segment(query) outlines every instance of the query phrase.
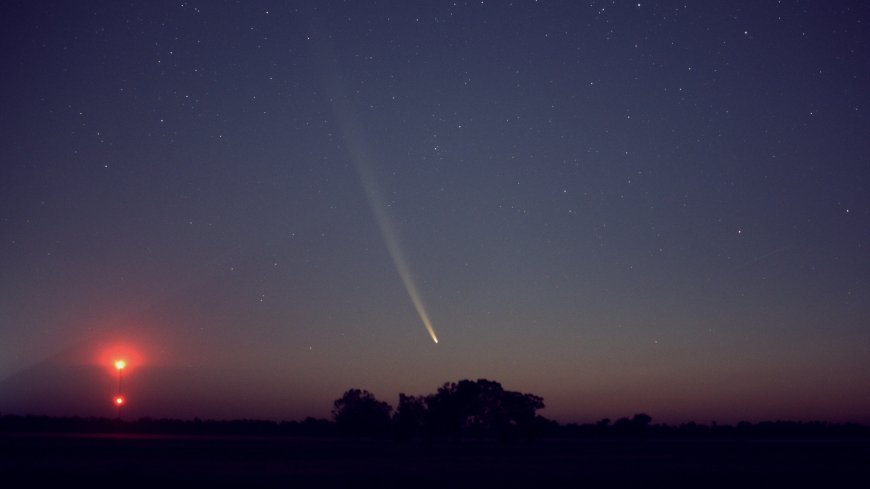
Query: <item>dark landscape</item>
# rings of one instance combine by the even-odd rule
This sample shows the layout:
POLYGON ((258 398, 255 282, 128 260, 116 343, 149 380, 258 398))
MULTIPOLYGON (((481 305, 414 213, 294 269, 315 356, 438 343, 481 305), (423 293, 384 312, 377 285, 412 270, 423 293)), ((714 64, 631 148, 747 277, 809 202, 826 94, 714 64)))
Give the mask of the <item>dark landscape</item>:
POLYGON ((333 420, 308 418, 302 421, 141 419, 133 421, 104 418, 61 418, 7 415, 0 417, 0 476, 7 481, 50 483, 109 483, 123 481, 147 486, 160 483, 241 486, 278 485, 293 487, 556 487, 723 487, 838 486, 870 477, 870 426, 813 422, 740 423, 735 426, 688 423, 675 426, 653 424, 650 415, 642 414, 590 424, 561 424, 535 414, 544 404, 539 396, 504 390, 498 382, 480 379, 445 384, 434 394, 418 397, 401 395, 397 410, 364 390, 350 389, 334 402, 333 420))
POLYGON ((5 433, 0 436, 0 473, 5 486, 57 483, 145 486, 161 483, 231 486, 277 485, 291 487, 571 487, 846 487, 870 478, 870 439, 745 438, 552 439, 509 443, 490 441, 432 442, 416 441, 406 442, 275 436, 271 437, 110 434, 27 434, 5 433))
POLYGON ((0 488, 174 487, 630 488, 870 488, 870 0, 1 0, 0 22, 0 488))

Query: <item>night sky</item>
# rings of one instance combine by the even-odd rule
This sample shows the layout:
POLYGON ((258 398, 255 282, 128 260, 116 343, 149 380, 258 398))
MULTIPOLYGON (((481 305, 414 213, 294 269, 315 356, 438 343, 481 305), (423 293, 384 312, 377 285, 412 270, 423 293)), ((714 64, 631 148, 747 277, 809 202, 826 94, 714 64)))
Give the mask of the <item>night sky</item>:
POLYGON ((870 422, 870 3, 859 1, 600 2, 556 1, 393 2, 17 1, 0 6, 2 73, 0 105, 0 413, 110 416, 117 381, 111 360, 126 357, 124 416, 293 419, 328 416, 334 400, 350 387, 363 388, 395 406, 399 393, 429 394, 446 381, 486 378, 545 398, 544 415, 562 422, 589 422, 647 411, 656 422, 728 422, 778 419, 870 422))

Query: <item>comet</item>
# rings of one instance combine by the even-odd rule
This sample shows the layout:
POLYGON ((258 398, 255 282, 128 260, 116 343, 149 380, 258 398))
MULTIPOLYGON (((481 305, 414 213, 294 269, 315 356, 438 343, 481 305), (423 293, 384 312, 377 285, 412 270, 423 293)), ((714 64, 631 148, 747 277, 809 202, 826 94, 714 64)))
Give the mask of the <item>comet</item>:
POLYGON ((437 344, 439 341, 424 303, 415 283, 409 264, 392 221, 385 209, 385 205, 379 187, 368 162, 368 153, 362 141, 360 130, 352 121, 351 117, 339 117, 351 157, 365 192, 369 206, 380 230, 384 243, 407 293, 420 319, 433 342, 437 344))
POLYGON ((377 222, 389 254, 408 294, 423 324, 434 343, 438 344, 438 339, 427 311, 412 276, 411 271, 395 230, 389 217, 384 210, 382 202, 379 197, 379 192, 373 180, 364 178, 365 172, 360 171, 370 206, 377 222))
POLYGON ((431 320, 415 282, 407 259, 392 221, 385 209, 385 201, 382 197, 375 175, 372 169, 371 152, 367 146, 365 133, 346 96, 347 91, 343 90, 339 68, 336 62, 336 57, 331 54, 326 44, 312 43, 320 63, 327 93, 340 130, 347 147, 348 154, 359 177, 366 195, 369 206, 380 230, 383 240, 397 272, 412 303, 426 330, 434 343, 439 343, 431 320))

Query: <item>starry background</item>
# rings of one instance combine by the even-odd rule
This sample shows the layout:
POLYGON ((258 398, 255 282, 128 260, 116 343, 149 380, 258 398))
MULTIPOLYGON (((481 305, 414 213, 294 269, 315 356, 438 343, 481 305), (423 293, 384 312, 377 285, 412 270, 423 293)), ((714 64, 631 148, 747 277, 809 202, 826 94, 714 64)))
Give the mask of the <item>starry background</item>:
POLYGON ((657 422, 804 419, 870 422, 870 8, 861 1, 608 2, 592 1, 357 2, 61 1, 3 1, 0 164, 0 413, 112 415, 113 357, 126 356, 127 416, 295 419, 329 415, 332 401, 350 387, 365 388, 394 405, 399 392, 420 395, 462 378, 499 380, 506 388, 542 395, 548 407, 541 414, 566 423, 649 412, 657 422), (441 342, 431 341, 400 278, 378 215, 391 230, 441 342))

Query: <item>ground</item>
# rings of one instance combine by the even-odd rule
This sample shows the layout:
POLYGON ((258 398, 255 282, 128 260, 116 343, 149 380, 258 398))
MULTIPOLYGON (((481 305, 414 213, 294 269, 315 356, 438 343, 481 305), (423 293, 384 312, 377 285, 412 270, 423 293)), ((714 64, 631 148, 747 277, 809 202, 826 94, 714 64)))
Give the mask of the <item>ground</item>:
POLYGON ((141 436, 137 435, 41 435, 0 434, 0 485, 7 487, 40 486, 49 484, 128 487, 164 485, 168 486, 387 487, 778 487, 791 486, 841 487, 870 477, 870 440, 547 440, 530 443, 450 442, 441 443, 289 438, 141 436))

